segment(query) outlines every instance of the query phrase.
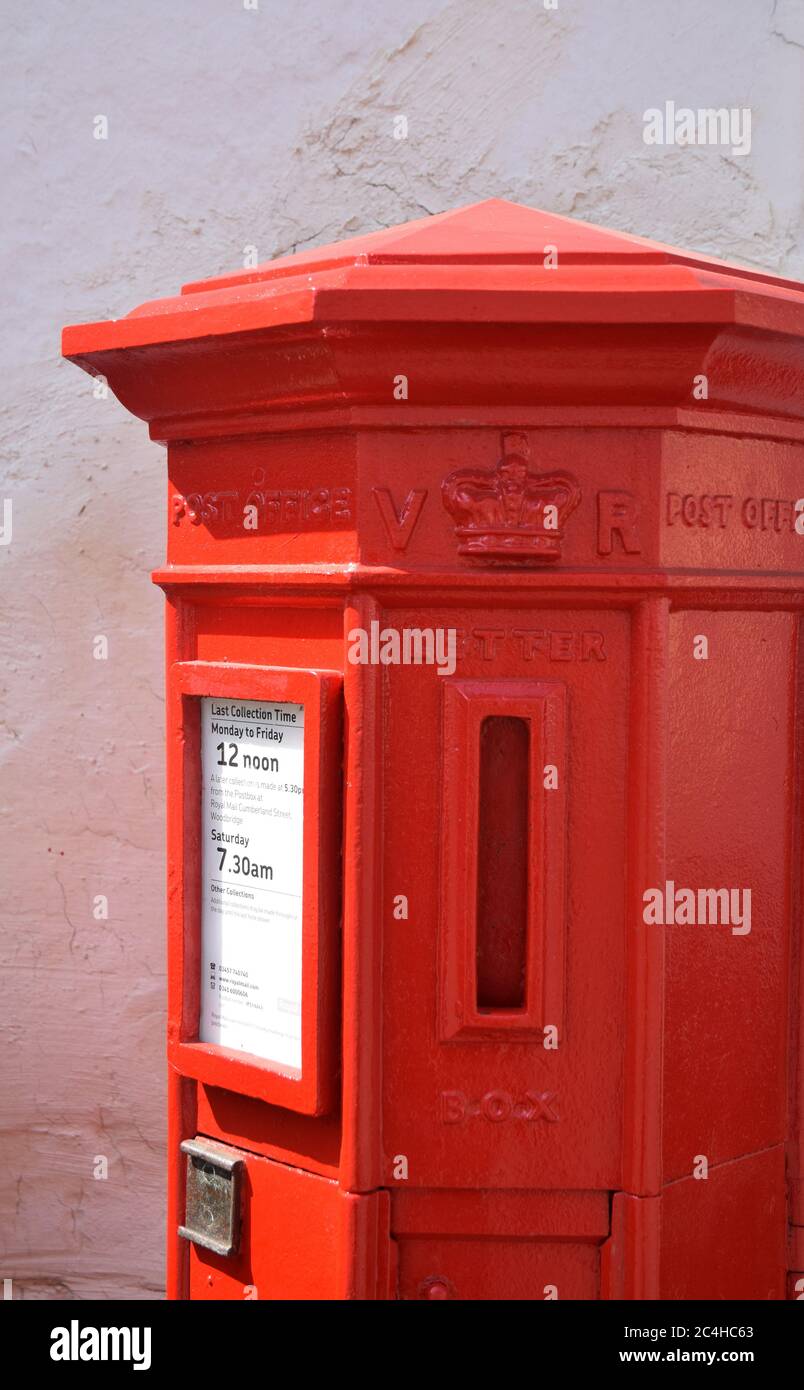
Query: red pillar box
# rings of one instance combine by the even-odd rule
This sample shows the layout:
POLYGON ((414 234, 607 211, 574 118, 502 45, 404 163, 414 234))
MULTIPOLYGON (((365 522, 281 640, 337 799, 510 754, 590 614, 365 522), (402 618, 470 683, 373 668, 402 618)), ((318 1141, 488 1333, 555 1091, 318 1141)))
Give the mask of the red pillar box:
POLYGON ((801 613, 804 564, 804 296, 801 286, 496 200, 196 284, 117 321, 66 329, 64 353, 110 387, 168 448, 168 560, 155 577, 168 600, 170 1296, 188 1298, 785 1299, 804 1279, 801 1014, 801 613))

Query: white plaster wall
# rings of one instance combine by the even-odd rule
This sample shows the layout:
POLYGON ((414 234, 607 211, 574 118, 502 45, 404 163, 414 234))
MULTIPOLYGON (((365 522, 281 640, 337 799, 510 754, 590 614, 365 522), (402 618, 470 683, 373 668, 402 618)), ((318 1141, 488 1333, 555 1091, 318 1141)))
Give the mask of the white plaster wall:
POLYGON ((249 244, 264 258, 494 195, 794 275, 804 276, 801 185, 804 0, 559 0, 555 10, 536 0, 260 0, 256 11, 237 0, 45 0, 28 5, 2 0, 0 14, 10 76, 2 95, 5 235, 1 495, 14 503, 12 543, 0 547, 2 744, 0 1107, 0 1276, 13 1279, 15 1298, 158 1298, 163 1279, 163 947, 162 598, 148 580, 164 545, 164 453, 114 399, 95 400, 90 379, 58 358, 62 323, 120 315, 144 299, 172 293, 181 282, 239 266, 249 244), (682 105, 752 108, 752 152, 742 159, 720 148, 658 149, 642 143, 642 112, 671 99, 682 105), (109 921, 92 918, 96 894, 109 897, 109 921), (408 139, 392 138, 392 117, 408 117, 408 139), (108 117, 109 140, 93 139, 93 118, 108 117), (108 661, 93 659, 93 638, 108 637, 108 661), (108 1180, 93 1179, 95 1155, 109 1158, 108 1180))

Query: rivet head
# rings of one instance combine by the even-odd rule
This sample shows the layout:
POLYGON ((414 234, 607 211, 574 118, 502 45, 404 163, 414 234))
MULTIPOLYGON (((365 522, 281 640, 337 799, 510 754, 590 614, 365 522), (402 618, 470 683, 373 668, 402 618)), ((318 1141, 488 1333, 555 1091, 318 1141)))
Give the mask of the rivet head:
POLYGON ((430 1300, 448 1300, 451 1296, 451 1288, 449 1283, 445 1278, 437 1276, 430 1276, 421 1283, 420 1288, 420 1295, 424 1298, 430 1300))

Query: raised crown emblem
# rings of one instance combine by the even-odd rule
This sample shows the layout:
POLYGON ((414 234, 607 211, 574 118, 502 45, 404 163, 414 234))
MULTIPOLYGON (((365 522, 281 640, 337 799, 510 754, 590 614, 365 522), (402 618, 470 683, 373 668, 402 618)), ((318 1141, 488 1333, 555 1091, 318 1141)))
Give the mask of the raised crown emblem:
POLYGON ((493 563, 551 561, 560 558, 564 524, 581 499, 581 491, 576 479, 566 473, 535 474, 528 471, 530 450, 526 435, 506 431, 502 436, 502 456, 493 470, 465 469, 451 473, 442 484, 443 504, 455 519, 459 554, 493 563))

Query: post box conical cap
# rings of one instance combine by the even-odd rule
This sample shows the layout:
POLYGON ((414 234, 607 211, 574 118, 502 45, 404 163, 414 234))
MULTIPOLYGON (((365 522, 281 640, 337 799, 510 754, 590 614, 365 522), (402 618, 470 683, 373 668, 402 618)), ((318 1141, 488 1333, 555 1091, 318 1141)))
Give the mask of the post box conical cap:
POLYGON ((280 257, 249 269, 184 284, 182 293, 187 294, 258 283, 289 276, 353 265, 483 266, 504 265, 542 266, 554 247, 555 266, 656 265, 676 264, 706 267, 735 276, 802 290, 800 285, 762 272, 656 242, 630 233, 624 233, 502 199, 491 198, 478 203, 280 257))

